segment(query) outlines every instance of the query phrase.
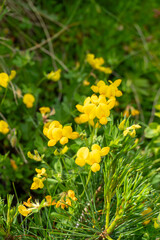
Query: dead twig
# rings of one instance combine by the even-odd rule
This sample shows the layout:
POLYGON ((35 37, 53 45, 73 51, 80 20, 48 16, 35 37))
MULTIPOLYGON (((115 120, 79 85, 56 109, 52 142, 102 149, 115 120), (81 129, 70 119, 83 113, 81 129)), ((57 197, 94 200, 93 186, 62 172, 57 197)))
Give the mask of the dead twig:
POLYGON ((159 88, 155 96, 152 107, 151 116, 148 123, 149 125, 152 121, 153 123, 155 112, 155 107, 154 107, 157 103, 160 96, 160 88, 159 88))

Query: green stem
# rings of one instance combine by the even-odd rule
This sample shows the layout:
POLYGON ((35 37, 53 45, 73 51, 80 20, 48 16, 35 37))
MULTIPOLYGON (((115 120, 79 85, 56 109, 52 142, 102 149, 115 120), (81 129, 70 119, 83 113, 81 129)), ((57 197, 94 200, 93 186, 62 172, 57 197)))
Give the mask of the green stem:
POLYGON ((112 232, 116 226, 118 221, 119 221, 120 217, 118 214, 112 222, 108 229, 106 229, 106 231, 108 235, 112 233, 112 232))
POLYGON ((111 197, 107 196, 107 203, 106 216, 106 222, 105 229, 108 229, 109 224, 109 220, 110 208, 110 198, 111 197))
POLYGON ((47 78, 45 77, 44 77, 38 82, 37 87, 39 87, 39 85, 47 78))
POLYGON ((1 102, 0 106, 2 106, 7 94, 8 88, 8 86, 5 90, 5 92, 1 102))
POLYGON ((86 190, 86 188, 90 179, 91 175, 91 169, 90 169, 87 180, 86 184, 82 193, 80 196, 81 198, 83 196, 86 190))
POLYGON ((108 235, 105 237, 109 240, 114 240, 108 235))

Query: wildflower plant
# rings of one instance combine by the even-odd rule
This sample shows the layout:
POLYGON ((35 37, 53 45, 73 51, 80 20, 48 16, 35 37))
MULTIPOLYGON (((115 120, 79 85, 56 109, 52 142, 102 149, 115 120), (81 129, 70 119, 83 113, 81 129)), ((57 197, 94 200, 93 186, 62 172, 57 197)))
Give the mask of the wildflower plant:
MULTIPOLYGON (((90 87, 94 93, 86 98, 83 103, 79 103, 75 106, 78 111, 74 119, 78 126, 63 125, 55 119, 54 120, 48 119, 44 122, 43 133, 48 141, 48 148, 52 157, 52 161, 47 162, 47 154, 40 155, 36 149, 33 154, 29 151, 27 156, 37 162, 36 175, 30 188, 31 192, 28 200, 19 205, 18 209, 20 214, 27 218, 34 213, 36 221, 36 214, 43 214, 43 219, 47 219, 47 225, 50 236, 63 239, 131 239, 130 236, 135 236, 138 232, 143 230, 148 224, 154 228, 158 213, 158 197, 150 182, 149 176, 144 174, 145 170, 150 164, 150 160, 146 154, 141 152, 136 139, 136 135, 141 127, 139 123, 132 122, 129 118, 124 118, 122 113, 116 122, 112 111, 116 104, 116 98, 122 96, 122 92, 120 89, 121 79, 113 80, 98 80, 90 87), (32 201, 32 192, 39 191, 44 194, 40 196, 42 200, 32 201), (43 211, 48 217, 44 216, 43 211), (54 226, 50 225, 51 221, 54 226)), ((112 73, 102 66, 104 63, 101 58, 97 59, 92 55, 87 55, 87 61, 93 68, 106 74, 112 73)), ((49 108, 41 108, 40 111, 42 115, 49 113, 49 108)), ((30 230, 34 233, 34 227, 30 226, 30 230)))

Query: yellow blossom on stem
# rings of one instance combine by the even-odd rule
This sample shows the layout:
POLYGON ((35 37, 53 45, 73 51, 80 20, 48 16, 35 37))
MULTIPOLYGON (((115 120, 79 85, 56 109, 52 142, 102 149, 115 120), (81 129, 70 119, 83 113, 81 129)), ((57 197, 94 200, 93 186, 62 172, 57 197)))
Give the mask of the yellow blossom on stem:
POLYGON ((37 177, 34 177, 33 180, 33 182, 30 189, 33 190, 35 190, 39 188, 41 189, 45 186, 44 185, 43 183, 44 179, 41 179, 37 177))
POLYGON ((15 160, 11 159, 10 158, 10 162, 13 169, 16 170, 18 169, 18 165, 17 167, 15 160))
POLYGON ((45 197, 47 202, 43 205, 48 206, 49 206, 57 204, 56 203, 54 199, 52 202, 52 197, 49 195, 48 195, 45 197))
POLYGON ((94 163, 91 167, 91 170, 94 172, 96 172, 100 170, 100 165, 98 163, 94 163))
POLYGON ((154 224, 154 228, 156 229, 160 228, 160 224, 157 220, 157 218, 153 218, 154 224))
POLYGON ((41 206, 41 208, 50 206, 55 205, 56 205, 56 204, 55 200, 52 200, 52 197, 49 195, 48 195, 45 197, 46 201, 43 200, 40 205, 39 201, 36 200, 34 204, 31 200, 32 198, 33 197, 28 198, 27 202, 23 202, 23 206, 22 204, 20 205, 19 205, 18 209, 19 213, 23 215, 24 216, 26 216, 34 210, 39 210, 40 208, 41 206))
POLYGON ((131 115, 134 116, 141 114, 140 113, 138 110, 133 107, 129 105, 128 105, 123 113, 123 116, 128 117, 129 117, 130 111, 131 113, 131 115))
POLYGON ((4 134, 4 135, 8 133, 9 132, 9 128, 8 123, 3 120, 0 120, 0 133, 4 134))
POLYGON ((15 78, 16 75, 16 71, 15 70, 11 70, 11 74, 9 76, 9 81, 10 81, 15 78))
POLYGON ((124 125, 126 121, 126 119, 125 119, 119 124, 118 128, 121 130, 124 130, 124 125))
POLYGON ((135 137, 136 133, 136 129, 142 128, 141 127, 141 126, 137 124, 136 125, 132 125, 132 126, 126 128, 123 132, 123 134, 124 136, 129 135, 133 138, 135 137))
POLYGON ((73 201, 77 201, 77 197, 76 199, 75 194, 73 190, 68 190, 67 195, 68 193, 68 197, 70 197, 73 201))
POLYGON ((87 158, 88 160, 89 154, 89 149, 87 147, 83 147, 79 149, 77 153, 77 157, 75 161, 76 164, 82 167, 85 165, 87 158))
POLYGON ((90 85, 90 82, 86 80, 84 80, 83 83, 84 86, 86 86, 90 85))
POLYGON ((39 169, 36 168, 35 171, 37 172, 37 176, 38 178, 42 176, 46 176, 46 169, 45 168, 39 169))
POLYGON ((28 93, 24 95, 23 98, 23 102, 26 106, 28 108, 32 108, 33 106, 33 102, 34 104, 35 99, 33 95, 29 93, 28 93))
POLYGON ((93 92, 98 93, 101 95, 103 95, 108 98, 110 99, 112 97, 118 97, 122 96, 122 93, 119 89, 118 91, 118 86, 120 85, 122 80, 120 79, 118 79, 114 81, 115 82, 109 81, 110 83, 110 85, 106 85, 104 81, 102 81, 102 80, 97 83, 97 85, 92 85, 91 88, 93 92))
POLYGON ((87 54, 86 61, 87 59, 87 61, 92 67, 93 68, 102 72, 103 72, 107 74, 111 74, 112 72, 112 70, 108 67, 101 66, 104 64, 104 60, 101 56, 100 58, 95 58, 94 54, 87 54))
POLYGON ((61 76, 61 69, 58 69, 58 70, 54 72, 55 71, 51 71, 48 75, 47 73, 47 78, 50 80, 55 81, 55 82, 59 80, 61 76))
POLYGON ((28 207, 32 207, 33 206, 33 202, 32 204, 31 201, 32 197, 28 198, 27 202, 23 202, 24 205, 28 207))
POLYGON ((105 147, 101 149, 101 147, 97 144, 93 144, 91 148, 91 152, 87 147, 83 147, 79 149, 77 153, 77 157, 75 161, 75 163, 81 167, 83 167, 86 163, 91 166, 91 170, 94 172, 98 171, 100 170, 100 166, 99 164, 101 161, 101 157, 106 156, 109 152, 110 148, 109 147, 105 147))
POLYGON ((18 208, 19 213, 24 216, 26 217, 28 214, 32 212, 32 210, 31 209, 27 209, 25 206, 21 205, 19 205, 18 208))
POLYGON ((36 161, 41 161, 43 157, 43 154, 42 157, 40 156, 37 150, 34 150, 34 154, 36 155, 34 155, 29 151, 27 154, 27 156, 31 159, 35 160, 36 161))
POLYGON ((7 88, 9 80, 9 78, 8 74, 3 72, 4 73, 0 73, 0 86, 1 86, 5 88, 7 88))
POLYGON ((131 111, 131 115, 134 116, 141 114, 140 113, 136 108, 135 110, 132 106, 131 111))
POLYGON ((39 109, 40 113, 43 115, 47 114, 45 113, 50 113, 51 109, 48 107, 42 107, 40 108, 39 109))
POLYGON ((64 127, 57 121, 52 121, 52 122, 45 124, 44 127, 43 132, 45 136, 50 139, 48 143, 48 146, 54 146, 59 140, 60 144, 65 145, 67 142, 68 144, 69 139, 73 139, 73 140, 79 137, 79 133, 77 132, 73 132, 73 130, 71 126, 64 126, 64 127))

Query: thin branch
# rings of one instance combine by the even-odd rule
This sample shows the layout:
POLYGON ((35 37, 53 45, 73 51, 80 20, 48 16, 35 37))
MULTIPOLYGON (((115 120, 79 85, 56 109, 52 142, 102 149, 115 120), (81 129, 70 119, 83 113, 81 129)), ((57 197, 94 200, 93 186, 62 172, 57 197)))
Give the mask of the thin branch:
POLYGON ((153 123, 155 112, 155 107, 154 107, 157 103, 160 96, 160 88, 159 88, 154 99, 152 107, 151 116, 148 123, 149 125, 152 121, 153 123))
POLYGON ((64 32, 70 28, 67 26, 66 26, 63 28, 58 32, 51 37, 50 37, 42 42, 40 43, 38 43, 34 46, 25 50, 26 51, 33 51, 37 49, 42 47, 44 45, 51 41, 55 40, 57 38, 64 32))

